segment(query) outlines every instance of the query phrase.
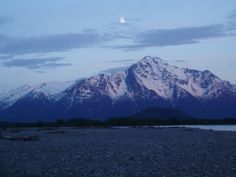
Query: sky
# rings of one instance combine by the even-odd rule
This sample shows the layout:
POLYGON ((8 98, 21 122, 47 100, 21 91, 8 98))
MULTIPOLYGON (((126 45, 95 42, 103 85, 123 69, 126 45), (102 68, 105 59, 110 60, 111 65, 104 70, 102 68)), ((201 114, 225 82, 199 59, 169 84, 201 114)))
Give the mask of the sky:
POLYGON ((209 70, 222 79, 236 84, 236 5, 235 0, 164 0, 93 0, 57 0, 53 1, 11 0, 0 0, 0 91, 26 84, 32 85, 44 82, 73 80, 94 75, 101 72, 112 72, 124 69, 147 55, 159 57, 174 65, 202 70, 209 70), (119 22, 123 16, 123 23, 119 22))

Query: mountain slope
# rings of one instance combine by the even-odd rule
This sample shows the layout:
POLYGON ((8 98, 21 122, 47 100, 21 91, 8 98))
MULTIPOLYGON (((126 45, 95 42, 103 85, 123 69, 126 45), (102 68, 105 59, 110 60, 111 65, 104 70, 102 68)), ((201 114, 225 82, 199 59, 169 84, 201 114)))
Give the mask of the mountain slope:
POLYGON ((161 108, 156 107, 152 107, 143 110, 131 116, 131 117, 135 118, 144 119, 175 119, 173 118, 184 119, 191 118, 191 117, 180 111, 175 109, 161 108))
POLYGON ((56 102, 61 96, 61 92, 70 86, 75 81, 69 81, 65 82, 55 82, 45 83, 37 85, 32 86, 24 85, 14 90, 14 89, 1 95, 0 100, 0 116, 5 118, 7 120, 14 118, 14 121, 19 119, 21 121, 27 121, 52 120, 54 116, 52 113, 56 102))
POLYGON ((9 120, 16 120, 18 115, 22 115, 27 120, 33 120, 33 115, 39 119, 71 118, 76 117, 80 117, 103 120, 111 117, 124 116, 128 116, 145 109, 152 107, 173 108, 184 112, 192 117, 211 118, 231 117, 236 116, 236 86, 220 79, 208 70, 201 71, 173 66, 167 63, 160 58, 147 56, 123 72, 119 72, 110 75, 102 74, 79 80, 75 82, 67 83, 60 89, 55 89, 55 87, 49 87, 48 84, 41 84, 36 87, 25 86, 16 90, 5 96, 0 96, 0 117, 9 120), (31 112, 25 111, 30 108, 31 112), (49 88, 54 88, 51 92, 49 88))

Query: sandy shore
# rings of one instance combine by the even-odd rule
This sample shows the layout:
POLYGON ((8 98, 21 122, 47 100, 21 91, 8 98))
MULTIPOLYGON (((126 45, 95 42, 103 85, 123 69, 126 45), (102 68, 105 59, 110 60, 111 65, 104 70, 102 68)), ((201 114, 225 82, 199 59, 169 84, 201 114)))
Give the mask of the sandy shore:
POLYGON ((197 129, 177 128, 149 128, 103 129, 88 129, 63 128, 55 130, 48 130, 26 129, 19 132, 3 131, 4 136, 17 136, 40 135, 40 141, 20 141, 0 140, 0 177, 100 177, 131 177, 135 176, 140 177, 155 177, 159 176, 172 177, 179 176, 193 177, 214 176, 231 177, 236 175, 236 132, 221 132, 197 129))

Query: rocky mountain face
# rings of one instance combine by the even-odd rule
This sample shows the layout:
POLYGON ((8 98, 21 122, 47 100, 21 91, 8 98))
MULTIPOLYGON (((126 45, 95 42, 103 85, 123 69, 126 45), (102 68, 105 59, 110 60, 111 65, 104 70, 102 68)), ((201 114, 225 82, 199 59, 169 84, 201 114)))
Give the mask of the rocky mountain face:
POLYGON ((206 118, 213 118, 236 117, 236 86, 225 81, 216 76, 208 70, 200 71, 192 69, 182 68, 170 65, 161 59, 156 57, 146 56, 123 72, 118 72, 110 75, 104 74, 100 74, 89 78, 78 80, 74 82, 62 82, 46 83, 31 87, 27 85, 0 95, 0 120, 21 121, 52 120, 58 118, 86 118, 103 120, 111 117, 128 116, 147 108, 151 107, 172 108, 179 110, 193 117, 206 118))

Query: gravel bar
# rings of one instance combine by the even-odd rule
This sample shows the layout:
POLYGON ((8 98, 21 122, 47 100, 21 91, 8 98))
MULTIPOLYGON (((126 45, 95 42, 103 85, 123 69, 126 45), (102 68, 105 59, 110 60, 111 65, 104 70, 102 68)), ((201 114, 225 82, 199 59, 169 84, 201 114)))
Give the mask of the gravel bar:
POLYGON ((40 141, 15 141, 0 139, 0 177, 160 177, 232 177, 236 176, 236 132, 222 132, 207 130, 184 128, 88 128, 84 129, 74 128, 43 129, 39 130, 30 128, 17 131, 7 130, 3 131, 3 136, 24 136, 39 135, 40 141))

